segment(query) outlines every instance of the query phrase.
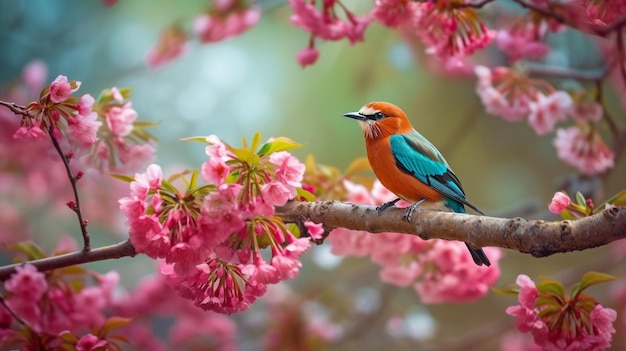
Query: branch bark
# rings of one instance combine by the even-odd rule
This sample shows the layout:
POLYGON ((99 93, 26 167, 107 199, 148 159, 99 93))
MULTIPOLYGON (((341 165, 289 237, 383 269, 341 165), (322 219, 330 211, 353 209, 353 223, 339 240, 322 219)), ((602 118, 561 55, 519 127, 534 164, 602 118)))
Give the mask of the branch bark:
POLYGON ((292 201, 277 209, 277 215, 287 222, 301 223, 304 219, 323 224, 328 231, 337 228, 368 231, 372 233, 393 232, 417 235, 424 240, 439 239, 463 241, 477 247, 493 246, 511 249, 537 257, 544 257, 554 254, 588 249, 604 245, 626 237, 626 208, 615 207, 592 216, 573 221, 565 220, 551 222, 518 218, 509 219, 484 216, 424 210, 415 211, 410 223, 402 220, 405 209, 393 208, 385 210, 382 214, 378 214, 375 207, 349 204, 332 201, 306 203, 292 201))
MULTIPOLYGON (((327 231, 338 228, 366 231, 372 233, 393 232, 417 235, 424 240, 435 239, 454 240, 467 242, 477 247, 493 246, 511 249, 538 257, 545 257, 553 254, 587 249, 604 245, 626 237, 626 207, 615 207, 592 216, 573 221, 564 220, 551 222, 518 218, 510 219, 426 210, 419 210, 414 212, 410 223, 402 220, 405 210, 400 208, 390 208, 379 214, 373 206, 354 205, 335 201, 311 202, 290 201, 283 206, 276 208, 276 214, 286 222, 301 223, 307 220, 323 224, 327 231)), ((126 241, 115 244, 86 251, 79 251, 28 262, 41 272, 69 266, 110 259, 135 256, 136 252, 130 241, 126 241)), ((0 267, 0 281, 6 281, 22 263, 0 267)))
MULTIPOLYGON (((115 259, 125 257, 131 257, 137 254, 129 239, 125 241, 112 245, 84 251, 79 251, 57 256, 53 256, 28 262, 37 268, 41 272, 85 263, 110 259, 115 259)), ((16 268, 25 263, 19 263, 0 267, 0 281, 5 281, 14 273, 16 268)))

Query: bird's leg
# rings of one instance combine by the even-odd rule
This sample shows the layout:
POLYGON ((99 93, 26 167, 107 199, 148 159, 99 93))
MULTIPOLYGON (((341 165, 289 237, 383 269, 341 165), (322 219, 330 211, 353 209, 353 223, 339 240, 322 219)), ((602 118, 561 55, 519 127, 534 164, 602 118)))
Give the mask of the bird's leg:
POLYGON ((395 198, 397 199, 387 202, 383 203, 383 204, 376 207, 376 210, 379 215, 385 210, 388 208, 393 207, 394 207, 395 203, 402 199, 398 198, 395 198))
POLYGON ((415 210, 416 209, 420 206, 419 205, 423 203, 426 199, 422 199, 420 200, 408 207, 404 214, 402 218, 402 220, 409 222, 410 222, 410 218, 415 210))

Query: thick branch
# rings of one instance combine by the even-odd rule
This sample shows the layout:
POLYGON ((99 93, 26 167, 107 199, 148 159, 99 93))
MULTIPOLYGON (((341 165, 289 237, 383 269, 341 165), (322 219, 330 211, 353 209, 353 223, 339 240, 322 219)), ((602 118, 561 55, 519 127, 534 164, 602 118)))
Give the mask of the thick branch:
MULTIPOLYGON (((93 249, 89 251, 79 251, 62 255, 49 257, 43 259, 27 262, 34 266, 40 271, 46 271, 54 269, 66 267, 79 264, 110 259, 115 259, 125 257, 131 257, 136 255, 136 252, 129 240, 112 245, 93 249)), ((6 280, 15 272, 15 268, 23 264, 23 263, 0 267, 0 281, 6 280)))
POLYGON ((587 249, 604 245, 626 237, 626 208, 612 208, 592 216, 573 221, 565 220, 551 222, 518 218, 509 219, 425 210, 415 211, 409 223, 401 219, 405 209, 389 208, 379 215, 374 207, 348 204, 332 201, 306 203, 292 201, 277 209, 277 214, 287 222, 299 222, 306 220, 324 224, 327 230, 341 227, 354 230, 361 230, 373 233, 394 232, 417 235, 426 240, 435 238, 468 242, 477 247, 493 246, 511 249, 538 257, 545 257, 553 254, 587 249))

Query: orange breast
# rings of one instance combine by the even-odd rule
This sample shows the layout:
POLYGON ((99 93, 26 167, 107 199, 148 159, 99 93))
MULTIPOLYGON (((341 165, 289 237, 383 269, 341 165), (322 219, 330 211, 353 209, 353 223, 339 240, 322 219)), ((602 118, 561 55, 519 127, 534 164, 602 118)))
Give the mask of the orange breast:
POLYGON ((440 201, 443 197, 441 194, 420 181, 414 177, 405 173, 396 166, 395 160, 392 154, 388 138, 370 139, 366 139, 366 146, 369 163, 372 167, 375 174, 382 184, 388 189, 399 197, 409 202, 416 202, 422 199, 433 201, 440 201))

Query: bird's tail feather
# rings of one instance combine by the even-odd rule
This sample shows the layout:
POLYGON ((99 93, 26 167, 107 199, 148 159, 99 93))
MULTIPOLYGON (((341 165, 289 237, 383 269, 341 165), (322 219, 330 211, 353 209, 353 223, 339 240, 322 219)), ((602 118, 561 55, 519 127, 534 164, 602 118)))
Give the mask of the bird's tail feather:
POLYGON ((491 264, 489 260, 486 255, 482 249, 475 249, 471 247, 467 242, 466 245, 471 254, 473 260, 478 266, 483 265, 490 266, 491 264))

